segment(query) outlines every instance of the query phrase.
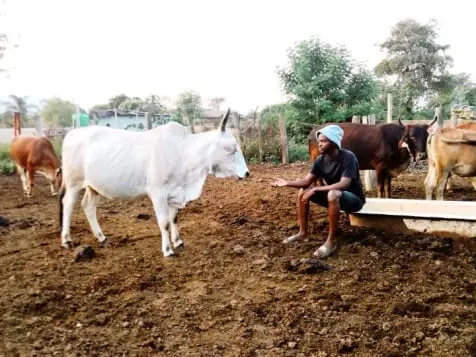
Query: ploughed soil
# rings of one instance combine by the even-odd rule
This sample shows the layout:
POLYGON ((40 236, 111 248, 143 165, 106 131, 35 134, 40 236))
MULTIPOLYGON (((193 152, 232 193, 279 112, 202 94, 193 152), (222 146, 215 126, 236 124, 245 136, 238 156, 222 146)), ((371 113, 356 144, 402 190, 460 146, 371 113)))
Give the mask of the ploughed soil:
MULTIPOLYGON (((57 219, 57 199, 50 196, 48 183, 39 178, 34 189, 35 197, 28 199, 22 196, 20 179, 16 176, 0 177, 0 214, 9 222, 0 221, 0 291, 0 356, 367 356, 476 356, 476 239, 395 234, 349 226, 348 217, 342 216, 343 234, 339 248, 334 255, 323 261, 307 260, 324 240, 328 231, 325 210, 313 205, 311 209, 311 238, 291 245, 280 243, 284 237, 297 232, 295 201, 297 190, 289 188, 273 188, 268 183, 276 177, 301 178, 310 167, 306 163, 291 165, 250 165, 251 177, 246 180, 208 178, 200 199, 190 203, 179 215, 179 227, 186 247, 172 258, 162 257, 159 232, 150 202, 146 198, 133 201, 101 200, 98 211, 99 222, 111 243, 101 248, 90 232, 86 219, 78 204, 73 214, 72 238, 80 246, 89 245, 96 254, 79 256, 60 247, 57 219)), ((394 198, 424 198, 424 172, 406 172, 394 181, 394 198)), ((476 195, 468 181, 456 178, 446 199, 474 200, 476 195)))

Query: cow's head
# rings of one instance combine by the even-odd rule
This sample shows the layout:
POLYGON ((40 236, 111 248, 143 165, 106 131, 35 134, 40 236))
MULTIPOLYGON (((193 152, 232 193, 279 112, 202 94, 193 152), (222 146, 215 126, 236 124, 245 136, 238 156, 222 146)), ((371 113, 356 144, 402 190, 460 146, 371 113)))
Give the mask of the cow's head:
POLYGON ((225 130, 230 112, 229 108, 221 120, 218 128, 216 131, 217 139, 216 144, 212 146, 210 154, 210 173, 215 175, 217 177, 223 177, 236 176, 241 179, 249 176, 249 170, 246 164, 242 151, 238 142, 233 135, 225 130))
POLYGON ((405 128, 399 147, 404 142, 408 145, 408 149, 409 149, 416 162, 426 159, 427 155, 426 144, 428 137, 429 133, 429 129, 435 122, 437 118, 435 117, 429 124, 419 125, 404 125, 399 117, 399 124, 405 128))

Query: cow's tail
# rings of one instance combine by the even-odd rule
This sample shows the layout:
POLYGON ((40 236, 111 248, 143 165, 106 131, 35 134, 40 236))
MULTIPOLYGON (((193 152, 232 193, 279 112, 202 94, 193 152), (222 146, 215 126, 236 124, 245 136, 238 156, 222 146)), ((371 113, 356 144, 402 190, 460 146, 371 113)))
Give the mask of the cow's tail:
POLYGON ((62 230, 63 224, 63 198, 65 195, 66 191, 66 187, 63 181, 62 184, 58 194, 58 203, 59 207, 58 214, 59 222, 58 220, 60 232, 62 230))

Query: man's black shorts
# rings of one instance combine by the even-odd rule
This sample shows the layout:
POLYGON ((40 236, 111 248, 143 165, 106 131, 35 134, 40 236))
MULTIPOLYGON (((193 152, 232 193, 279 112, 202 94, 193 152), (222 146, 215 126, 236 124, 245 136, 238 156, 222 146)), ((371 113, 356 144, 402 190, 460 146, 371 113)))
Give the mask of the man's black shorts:
MULTIPOLYGON (((352 193, 347 191, 343 191, 340 200, 340 208, 342 211, 350 213, 359 211, 363 206, 365 202, 360 198, 356 195, 352 193)), ((319 205, 324 207, 328 207, 328 191, 319 191, 312 195, 309 200, 319 205)))

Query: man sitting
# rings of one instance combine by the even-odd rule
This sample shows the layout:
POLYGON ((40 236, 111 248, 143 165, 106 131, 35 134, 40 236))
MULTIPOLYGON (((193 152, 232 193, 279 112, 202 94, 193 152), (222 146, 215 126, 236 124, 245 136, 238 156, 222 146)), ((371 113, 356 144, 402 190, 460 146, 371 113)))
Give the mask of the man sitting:
POLYGON ((271 184, 276 187, 290 187, 301 188, 298 193, 297 210, 300 229, 297 234, 287 238, 282 241, 287 244, 308 236, 309 200, 328 209, 329 233, 326 242, 314 252, 314 257, 325 258, 331 255, 337 248, 336 235, 341 210, 348 213, 359 211, 365 203, 365 199, 360 178, 358 161, 353 152, 341 148, 343 131, 338 125, 329 125, 317 132, 320 155, 314 162, 310 171, 302 180, 290 181, 279 178, 271 184), (324 185, 308 188, 318 180, 324 181, 324 185))

